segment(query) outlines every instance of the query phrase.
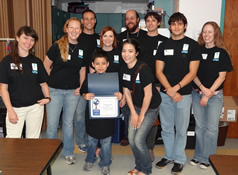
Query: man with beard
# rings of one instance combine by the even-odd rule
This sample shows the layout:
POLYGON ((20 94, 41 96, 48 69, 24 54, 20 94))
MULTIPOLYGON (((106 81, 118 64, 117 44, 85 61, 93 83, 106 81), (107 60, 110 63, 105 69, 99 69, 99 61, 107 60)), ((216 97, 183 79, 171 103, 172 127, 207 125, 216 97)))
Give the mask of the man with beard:
POLYGON ((118 35, 118 40, 120 45, 121 45, 123 41, 130 38, 134 38, 137 39, 143 37, 147 35, 147 32, 139 28, 139 24, 140 20, 139 14, 134 10, 128 10, 126 13, 125 20, 126 30, 118 35))
MULTIPOLYGON (((145 37, 147 34, 147 32, 139 28, 139 20, 140 22, 139 14, 134 10, 128 10, 126 13, 125 19, 125 23, 127 30, 126 30, 118 35, 118 44, 119 48, 121 48, 123 41, 129 39, 129 38, 133 38, 139 40, 139 38, 145 37)), ((121 109, 122 112, 124 117, 124 138, 121 140, 120 145, 122 146, 126 146, 129 144, 128 137, 128 124, 130 112, 129 108, 127 104, 125 104, 121 109)))

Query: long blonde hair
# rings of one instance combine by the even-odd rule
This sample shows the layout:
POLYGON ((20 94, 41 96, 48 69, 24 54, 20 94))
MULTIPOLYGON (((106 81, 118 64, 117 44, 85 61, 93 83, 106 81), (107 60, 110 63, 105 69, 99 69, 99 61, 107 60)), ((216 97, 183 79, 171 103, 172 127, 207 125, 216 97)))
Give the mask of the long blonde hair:
POLYGON ((81 23, 79 19, 75 17, 73 17, 69 19, 65 22, 63 29, 63 30, 65 34, 65 35, 60 38, 57 42, 59 47, 61 56, 64 62, 67 62, 68 61, 69 49, 69 45, 68 34, 66 30, 67 30, 69 23, 69 22, 74 20, 79 22, 80 23, 80 27, 81 27, 81 23))
POLYGON ((220 47, 218 48, 222 48, 226 50, 227 50, 225 45, 224 41, 220 28, 217 23, 213 21, 208 21, 210 22, 206 22, 203 26, 200 34, 198 38, 198 41, 199 45, 203 46, 205 43, 202 35, 204 27, 209 24, 214 28, 214 42, 215 46, 220 47))

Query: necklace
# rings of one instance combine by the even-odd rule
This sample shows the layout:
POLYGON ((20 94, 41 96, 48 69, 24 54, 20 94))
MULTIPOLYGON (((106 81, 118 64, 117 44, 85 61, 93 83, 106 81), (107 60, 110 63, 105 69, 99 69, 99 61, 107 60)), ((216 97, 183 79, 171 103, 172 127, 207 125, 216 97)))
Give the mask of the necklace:
MULTIPOLYGON (((138 39, 139 35, 140 30, 139 30, 136 35, 136 39, 137 37, 138 39)), ((127 31, 127 39, 131 38, 129 37, 129 33, 127 31)))
POLYGON ((73 49, 71 49, 70 45, 69 48, 71 51, 73 53, 77 46, 77 43, 73 49))

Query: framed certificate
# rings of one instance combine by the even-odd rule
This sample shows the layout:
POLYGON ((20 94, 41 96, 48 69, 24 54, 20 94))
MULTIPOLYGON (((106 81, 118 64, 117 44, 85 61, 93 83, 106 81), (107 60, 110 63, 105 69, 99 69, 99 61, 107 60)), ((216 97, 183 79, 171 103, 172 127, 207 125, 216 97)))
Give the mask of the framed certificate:
POLYGON ((115 96, 97 96, 93 98, 95 99, 90 100, 89 103, 89 111, 90 117, 91 119, 106 118, 116 118, 120 116, 119 109, 119 102, 115 96))

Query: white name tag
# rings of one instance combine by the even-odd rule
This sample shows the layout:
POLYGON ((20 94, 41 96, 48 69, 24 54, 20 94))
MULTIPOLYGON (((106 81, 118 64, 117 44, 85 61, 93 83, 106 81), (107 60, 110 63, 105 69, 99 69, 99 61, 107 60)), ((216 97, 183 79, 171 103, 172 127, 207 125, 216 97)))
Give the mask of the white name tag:
POLYGON ((164 53, 165 57, 167 55, 174 55, 174 49, 166 49, 165 51, 164 49, 164 53))
POLYGON ((38 70, 37 65, 36 63, 32 63, 32 69, 33 71, 37 71, 38 70))
POLYGON ((188 44, 184 44, 183 47, 183 51, 188 51, 189 45, 188 44))
POLYGON ((139 81, 140 80, 139 75, 139 74, 138 72, 136 79, 136 81, 139 81))
POLYGON ((220 52, 215 52, 214 57, 215 58, 219 58, 220 52))
POLYGON ((153 50, 153 56, 155 56, 157 52, 157 50, 153 50))
POLYGON ((68 60, 71 60, 71 55, 68 55, 68 60))
POLYGON ((119 55, 114 55, 114 61, 119 61, 119 55))
POLYGON ((83 56, 83 50, 79 49, 79 56, 83 56))
POLYGON ((128 74, 123 74, 123 80, 130 81, 131 80, 131 76, 128 74))
POLYGON ((205 61, 207 58, 208 54, 202 54, 202 57, 205 61))

